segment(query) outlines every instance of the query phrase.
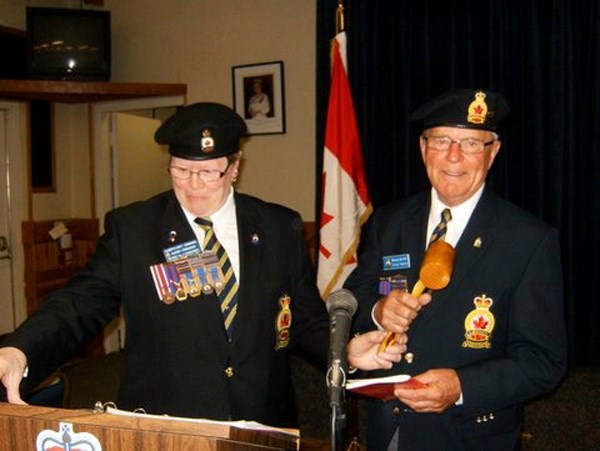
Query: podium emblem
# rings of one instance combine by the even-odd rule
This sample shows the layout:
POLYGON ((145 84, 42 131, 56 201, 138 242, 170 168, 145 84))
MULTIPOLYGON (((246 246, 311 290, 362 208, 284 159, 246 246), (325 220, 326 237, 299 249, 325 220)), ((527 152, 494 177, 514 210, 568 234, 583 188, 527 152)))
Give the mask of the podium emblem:
POLYGON ((58 431, 44 430, 39 433, 36 440, 36 451, 103 451, 100 443, 95 436, 87 432, 79 433, 74 433, 72 424, 60 422, 58 431))

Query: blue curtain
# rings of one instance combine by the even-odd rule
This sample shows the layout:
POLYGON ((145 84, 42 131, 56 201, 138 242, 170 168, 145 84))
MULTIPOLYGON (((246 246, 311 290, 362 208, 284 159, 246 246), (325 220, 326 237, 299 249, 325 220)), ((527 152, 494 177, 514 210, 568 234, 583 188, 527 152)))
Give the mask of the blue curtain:
MULTIPOLYGON (((572 365, 600 365, 600 240, 594 234, 600 227, 600 187, 595 183, 600 171, 600 3, 596 0, 451 0, 447 1, 345 0, 345 22, 348 39, 348 67, 360 131, 369 190, 375 207, 412 194, 429 186, 418 149, 418 132, 409 121, 409 115, 421 103, 453 87, 483 87, 503 92, 513 110, 503 132, 503 145, 488 180, 495 191, 558 228, 561 234, 565 282, 566 316, 569 324, 572 365)), ((335 12, 337 0, 318 0, 317 13, 317 172, 321 173, 322 141, 329 85, 329 44, 335 33, 335 12)))

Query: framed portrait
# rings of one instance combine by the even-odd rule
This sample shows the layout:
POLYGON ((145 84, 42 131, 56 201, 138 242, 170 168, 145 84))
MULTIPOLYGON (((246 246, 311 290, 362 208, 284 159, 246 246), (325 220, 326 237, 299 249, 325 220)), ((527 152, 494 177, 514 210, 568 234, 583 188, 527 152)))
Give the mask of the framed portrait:
POLYGON ((285 133, 284 69, 282 61, 271 62, 236 66, 232 67, 234 110, 247 122, 248 134, 278 134, 285 133))

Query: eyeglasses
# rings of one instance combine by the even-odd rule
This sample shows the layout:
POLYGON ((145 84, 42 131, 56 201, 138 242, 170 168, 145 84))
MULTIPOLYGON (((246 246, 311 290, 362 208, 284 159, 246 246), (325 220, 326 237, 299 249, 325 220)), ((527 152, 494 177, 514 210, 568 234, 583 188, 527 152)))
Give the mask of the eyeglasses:
POLYGON ((230 164, 229 162, 224 171, 214 170, 206 170, 192 171, 191 169, 177 166, 169 166, 168 169, 169 172, 172 177, 179 180, 187 180, 191 179, 192 175, 197 175, 199 179, 206 183, 215 182, 219 180, 227 173, 230 164))
POLYGON ((478 154, 483 152, 485 147, 495 142, 497 140, 493 139, 491 141, 485 142, 482 140, 474 138, 467 138, 460 140, 454 140, 446 136, 425 136, 421 137, 427 142, 428 147, 436 151, 443 152, 447 152, 453 143, 457 144, 461 153, 468 155, 478 154))

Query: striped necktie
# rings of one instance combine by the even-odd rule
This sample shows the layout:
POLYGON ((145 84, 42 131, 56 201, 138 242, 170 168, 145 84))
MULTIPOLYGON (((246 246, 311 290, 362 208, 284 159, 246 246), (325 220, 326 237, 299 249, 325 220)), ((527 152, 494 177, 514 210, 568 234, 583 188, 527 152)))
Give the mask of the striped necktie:
POLYGON ((233 333, 233 321, 237 312, 238 292, 238 286, 234 272, 230 261, 224 248, 218 240, 214 232, 211 221, 204 218, 196 218, 195 222, 205 231, 205 235, 202 247, 204 251, 210 251, 216 254, 224 277, 223 284, 220 288, 216 286, 216 291, 219 299, 225 327, 230 341, 233 333))
POLYGON ((432 233, 431 237, 429 241, 429 245, 434 242, 440 240, 444 240, 446 234, 448 221, 449 222, 452 218, 451 212, 449 208, 445 208, 441 214, 441 220, 439 224, 435 228, 432 233))

